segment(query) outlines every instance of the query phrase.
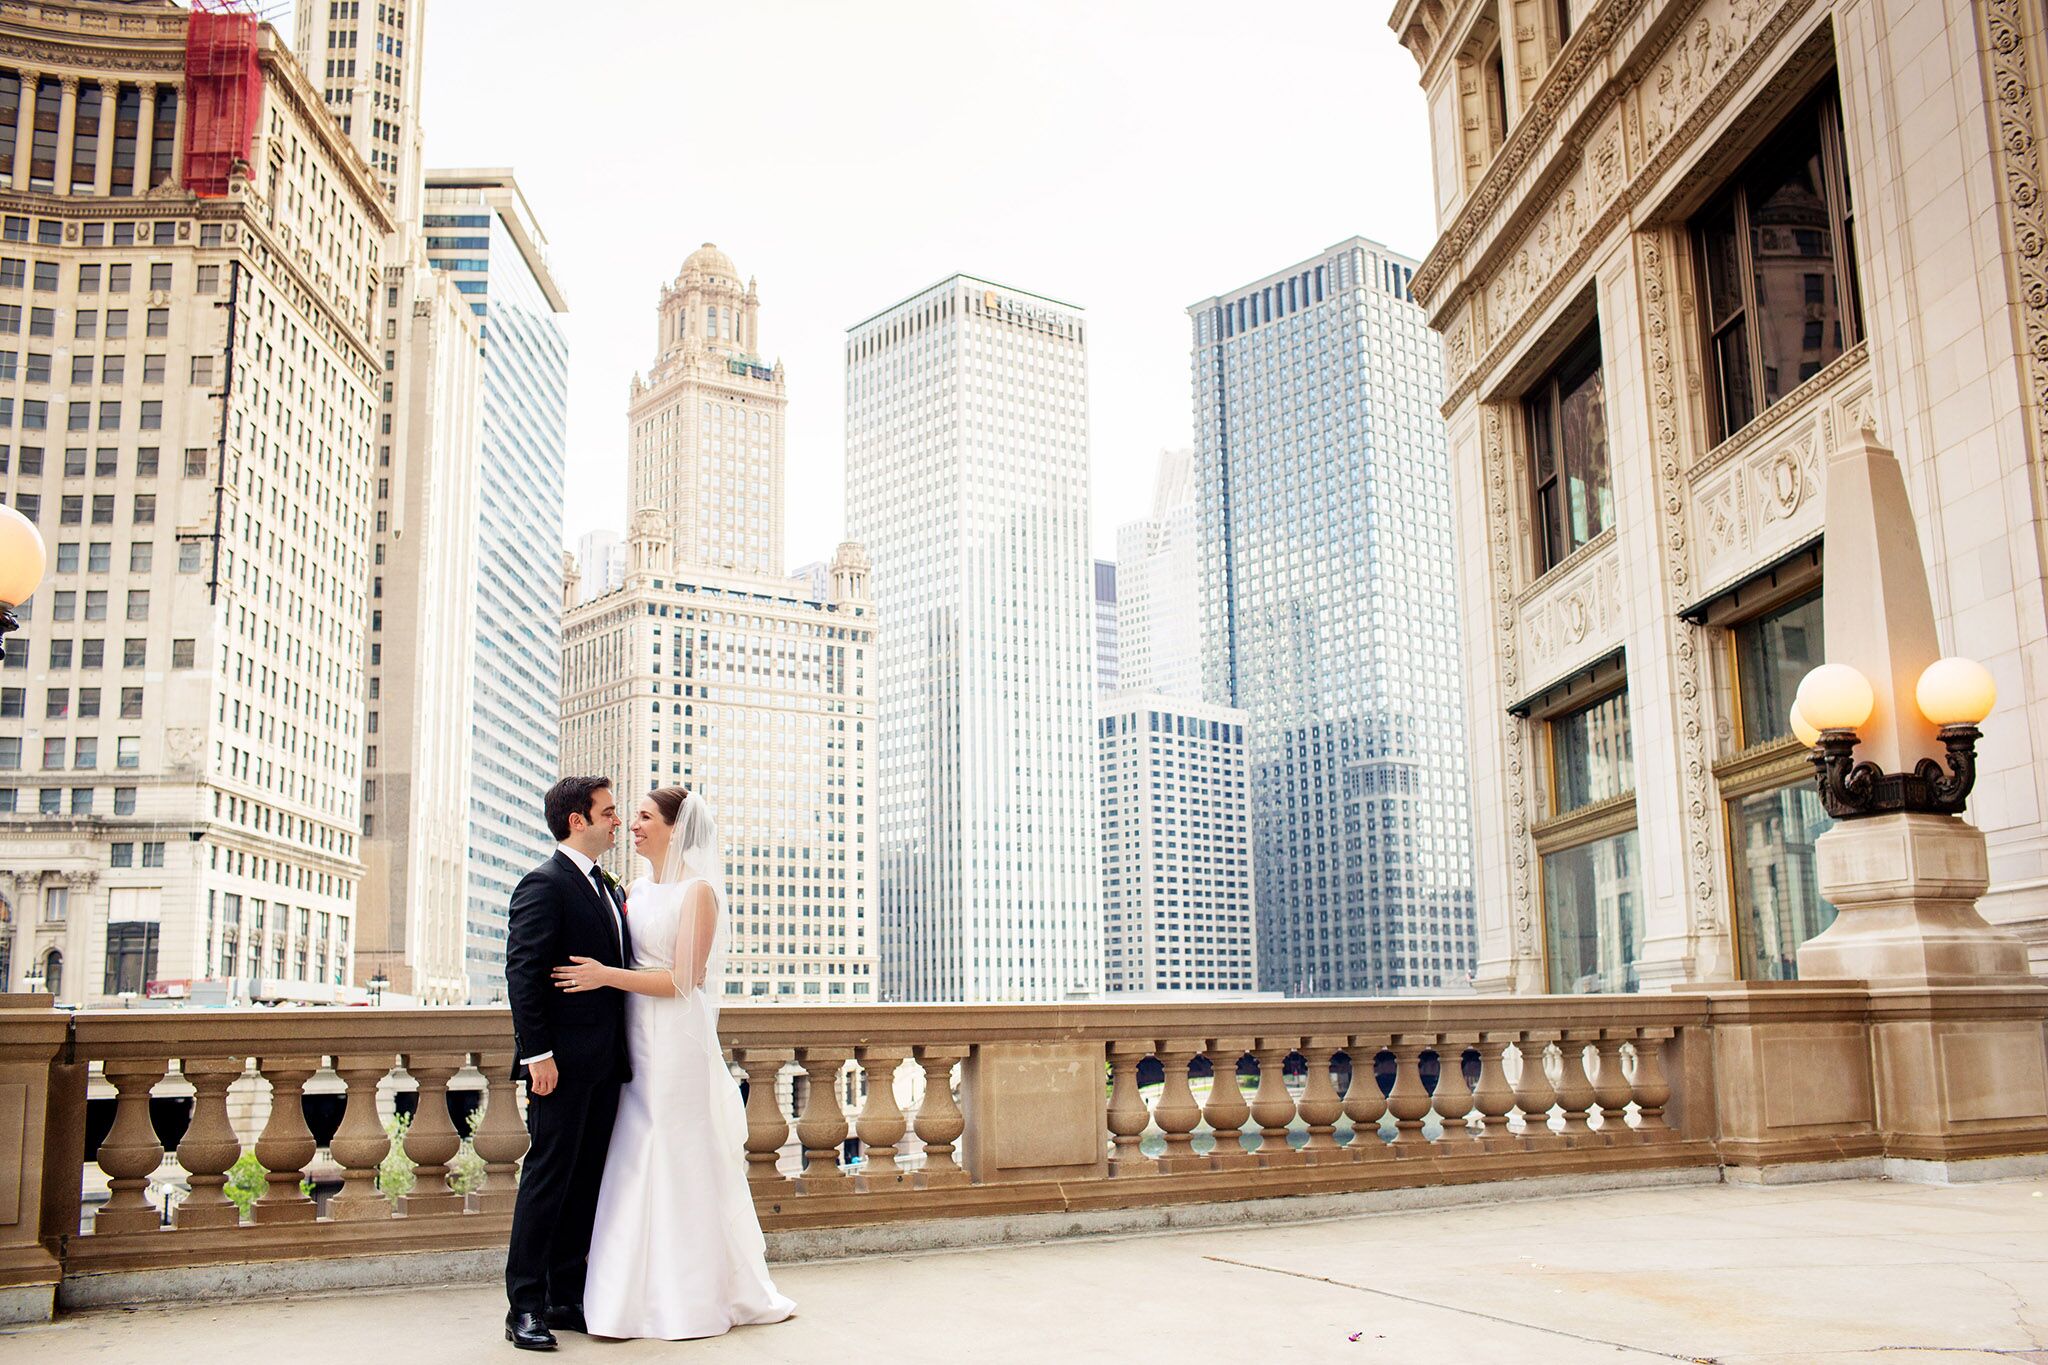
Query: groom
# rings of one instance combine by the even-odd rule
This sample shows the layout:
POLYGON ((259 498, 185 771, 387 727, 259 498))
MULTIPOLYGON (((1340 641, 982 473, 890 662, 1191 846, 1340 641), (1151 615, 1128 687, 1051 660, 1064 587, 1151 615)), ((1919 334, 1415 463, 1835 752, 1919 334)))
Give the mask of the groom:
POLYGON ((630 1078, 623 993, 614 989, 565 994, 550 981, 551 970, 577 954, 617 968, 632 965, 622 896, 595 861, 611 848, 621 823, 608 777, 570 777, 559 782, 545 794, 545 820, 560 846, 554 856, 524 876, 511 897, 506 956, 506 979, 516 1043, 514 1078, 527 1080, 530 1144, 518 1189, 507 1260, 507 1339, 523 1350, 553 1350, 558 1343, 549 1328, 582 1331, 584 1279, 600 1184, 622 1082, 630 1078))

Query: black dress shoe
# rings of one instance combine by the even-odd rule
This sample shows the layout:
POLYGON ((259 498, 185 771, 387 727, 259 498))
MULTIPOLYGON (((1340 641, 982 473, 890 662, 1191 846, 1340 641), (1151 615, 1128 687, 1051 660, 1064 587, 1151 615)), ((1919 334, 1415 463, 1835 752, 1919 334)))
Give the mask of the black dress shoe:
POLYGON ((583 1310, 579 1304, 571 1306, 552 1306, 547 1309, 544 1315, 546 1325, 553 1329, 575 1332, 588 1335, 588 1331, 583 1310))
POLYGON ((557 1348, 557 1340, 549 1330, 542 1314, 530 1312, 509 1313, 506 1322, 506 1339, 522 1350, 551 1351, 557 1348))

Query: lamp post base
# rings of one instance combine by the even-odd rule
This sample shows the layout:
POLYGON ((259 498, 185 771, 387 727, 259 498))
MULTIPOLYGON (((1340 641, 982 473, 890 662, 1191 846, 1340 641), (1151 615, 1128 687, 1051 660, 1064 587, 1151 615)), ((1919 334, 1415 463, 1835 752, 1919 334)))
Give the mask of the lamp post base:
POLYGON ((1986 986, 2035 984, 2024 942, 1985 921, 1975 904, 1988 885, 1988 862, 1984 834, 1956 816, 1898 813, 1842 821, 1815 843, 1819 890, 1838 910, 1836 922, 1798 950, 1799 978, 1809 981, 1860 979, 1877 986, 1986 986))

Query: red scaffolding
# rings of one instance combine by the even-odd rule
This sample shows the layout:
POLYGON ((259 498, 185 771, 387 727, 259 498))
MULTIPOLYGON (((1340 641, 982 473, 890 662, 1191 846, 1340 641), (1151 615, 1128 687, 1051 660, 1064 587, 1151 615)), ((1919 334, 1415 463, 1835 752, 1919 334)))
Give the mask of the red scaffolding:
POLYGON ((261 104, 262 78, 258 56, 258 21, 245 7, 247 0, 194 0, 187 31, 185 96, 188 103, 189 125, 183 171, 184 186, 198 197, 225 198, 232 173, 239 163, 246 170, 261 104))

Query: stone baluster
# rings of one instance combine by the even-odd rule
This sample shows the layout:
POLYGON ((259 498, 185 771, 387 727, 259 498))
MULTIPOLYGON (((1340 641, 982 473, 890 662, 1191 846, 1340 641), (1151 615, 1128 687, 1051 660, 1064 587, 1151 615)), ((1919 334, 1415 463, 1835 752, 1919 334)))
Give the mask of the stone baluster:
POLYGON ((863 1047, 856 1051, 866 1082, 867 1095, 855 1125, 865 1159, 859 1186, 867 1191, 907 1184, 905 1174, 896 1166, 897 1147, 908 1130, 908 1123, 895 1094, 895 1079, 898 1068, 908 1055, 907 1048, 863 1047))
POLYGON ((794 1050, 786 1048, 749 1048, 735 1050, 734 1057, 747 1076, 746 1118, 748 1127, 746 1141, 748 1181, 757 1198, 795 1193, 795 1185, 777 1168, 780 1154, 790 1137, 790 1121, 778 1102, 778 1084, 781 1068, 794 1061, 794 1050))
POLYGON ((99 1149, 99 1164, 110 1179, 110 1198, 94 1218, 94 1232, 99 1235, 152 1232, 161 1226, 161 1215, 148 1199, 149 1180, 163 1160, 163 1149, 154 1132, 149 1113, 149 1092, 166 1074, 163 1061, 126 1060, 105 1062, 103 1077, 115 1087, 118 1095, 115 1122, 99 1149))
POLYGON ((377 1111, 377 1087, 393 1067, 393 1057, 389 1054, 335 1056, 333 1068, 345 1083, 347 1096, 343 1119, 330 1144, 330 1153, 343 1170, 343 1188, 329 1201, 328 1216, 335 1221, 367 1221, 390 1217, 391 1207, 376 1185, 379 1169, 392 1146, 377 1111))
POLYGON ((1336 1121, 1343 1115, 1343 1101, 1336 1091, 1331 1073, 1332 1056, 1343 1048, 1343 1038, 1313 1037, 1304 1040, 1301 1047, 1306 1069, 1306 1085, 1296 1110, 1308 1129, 1307 1140, 1302 1150, 1304 1160, 1310 1163, 1326 1163, 1338 1158, 1341 1151, 1334 1137, 1336 1121))
POLYGON ((417 1083, 417 1105, 405 1138, 406 1155, 417 1164, 412 1191, 401 1200, 402 1211, 408 1217, 462 1214, 466 1202, 463 1195, 449 1188, 449 1165, 461 1151, 461 1137, 449 1113, 447 1099, 448 1082, 467 1061, 467 1053, 408 1053, 404 1064, 417 1083))
POLYGON ((1352 1137, 1346 1150, 1356 1159, 1383 1159, 1391 1154, 1387 1145, 1379 1136, 1380 1121, 1387 1111, 1386 1100, 1377 1083, 1376 1062, 1382 1044, 1377 1037, 1354 1036, 1348 1043, 1347 1052, 1351 1059, 1351 1077, 1343 1098, 1343 1110, 1353 1124, 1352 1137))
POLYGON ((1557 1101, 1563 1112, 1563 1132, 1568 1143, 1580 1145, 1596 1140, 1588 1122, 1590 1112, 1597 1109, 1596 1094, 1585 1065, 1584 1056, 1588 1039, 1585 1031, 1567 1030, 1559 1043, 1561 1071, 1556 1087, 1557 1101))
POLYGON ((1201 1120, 1201 1111, 1194 1098, 1189 1080, 1189 1069, 1194 1059, 1202 1054, 1202 1041, 1189 1039, 1159 1040, 1155 1053, 1163 1066, 1164 1084, 1153 1109, 1153 1119, 1164 1135, 1165 1149, 1159 1161, 1159 1169, 1174 1172, 1208 1168, 1208 1159, 1195 1156, 1192 1145, 1193 1132, 1201 1120))
POLYGON ((1396 1120, 1397 1130, 1391 1147, 1395 1155, 1405 1157, 1428 1155, 1429 1146, 1422 1136, 1424 1119, 1431 1109, 1431 1098, 1419 1079, 1421 1054, 1434 1043, 1434 1034, 1398 1034, 1393 1037, 1390 1049, 1395 1057, 1395 1080, 1387 1099, 1387 1107, 1396 1120))
POLYGON ((1441 1121, 1440 1142, 1447 1145, 1442 1149, 1455 1155, 1464 1149, 1447 1144, 1461 1144, 1472 1139, 1466 1121, 1473 1108, 1473 1093, 1463 1074, 1463 1054, 1471 1040, 1466 1035, 1441 1034, 1435 1048, 1439 1061, 1439 1077, 1432 1095, 1432 1106, 1441 1121))
POLYGON ((795 1127, 804 1155, 799 1187, 807 1194, 839 1187, 846 1177, 840 1166, 841 1149, 848 1132, 848 1122, 838 1094, 839 1078, 852 1052, 846 1046, 798 1047, 796 1060, 802 1067, 807 1084, 804 1102, 795 1127))
POLYGON ((1238 1083, 1237 1070, 1239 1059, 1251 1049, 1251 1039, 1225 1038, 1211 1041, 1207 1049, 1212 1066, 1212 1088, 1201 1115, 1214 1132, 1215 1142, 1212 1158, 1217 1169, 1236 1169, 1255 1164, 1255 1156, 1244 1147, 1242 1131, 1252 1112, 1238 1083))
POLYGON ((241 1147, 230 1123, 227 1104, 227 1090, 247 1070, 242 1058, 181 1059, 181 1070, 195 1089, 191 1121, 177 1149, 178 1162, 188 1174, 190 1193, 176 1211, 175 1224, 180 1229, 231 1227, 240 1224, 240 1210, 224 1193, 227 1172, 241 1156, 241 1147))
POLYGON ((478 1054, 478 1066, 487 1079, 488 1087, 481 1119, 475 1125, 472 1141, 474 1152, 486 1163, 484 1187, 467 1195, 468 1212, 510 1215, 516 1203, 518 1163, 528 1149, 530 1139, 519 1110, 519 1088, 510 1075, 516 1057, 509 1051, 478 1054))
POLYGON ((272 1087, 268 1118, 254 1148, 257 1160, 266 1170, 266 1188, 251 1211, 256 1224, 310 1223, 318 1216, 316 1204, 301 1188, 303 1168, 317 1155, 317 1143, 305 1119, 302 1104, 303 1086, 319 1068, 319 1057, 260 1058, 257 1066, 272 1087))
POLYGON ((1506 1082, 1501 1062, 1504 1045, 1513 1039, 1513 1034, 1481 1033, 1477 1044, 1480 1066, 1479 1081, 1473 1092, 1474 1105, 1484 1122, 1484 1130, 1480 1137, 1481 1144, 1488 1149, 1496 1149, 1510 1141, 1507 1116, 1515 1104, 1515 1092, 1506 1082))
POLYGON ((920 1186, 930 1188, 968 1183, 967 1173, 959 1167, 954 1146, 965 1130, 965 1118, 952 1092, 952 1070, 967 1054, 967 1048, 962 1045, 916 1047, 913 1055, 925 1073, 925 1088, 912 1124, 925 1152, 925 1165, 920 1177, 920 1186))
POLYGON ((1516 1045, 1521 1056, 1521 1067, 1513 1086, 1516 1105, 1522 1112, 1524 1123, 1523 1142, 1547 1142, 1557 1137, 1549 1126, 1550 1111, 1556 1102, 1555 1090, 1549 1079, 1546 1066, 1546 1054, 1553 1035, 1547 1032, 1522 1032, 1516 1045))
POLYGON ((1255 1052, 1259 1071, 1259 1083, 1250 1105, 1251 1118, 1261 1127, 1261 1143, 1257 1153, 1258 1165, 1265 1166, 1300 1164, 1304 1159, 1288 1142, 1289 1129, 1296 1113, 1296 1103, 1286 1088, 1284 1074, 1285 1062, 1298 1040, 1293 1038, 1259 1038, 1255 1052))
POLYGON ((1634 1042, 1636 1057, 1632 1087, 1633 1097, 1638 1107, 1638 1132, 1650 1140, 1667 1140, 1674 1136, 1663 1113, 1670 1097, 1671 1089, 1664 1064, 1665 1041, 1673 1035, 1670 1029, 1647 1028, 1636 1031, 1634 1042))
POLYGON ((1157 1168, 1153 1160, 1142 1153, 1140 1144, 1151 1119, 1140 1093, 1136 1077, 1139 1064, 1150 1052, 1150 1042, 1113 1042, 1109 1050, 1113 1086, 1108 1108, 1107 1125, 1111 1137, 1110 1172, 1113 1177, 1152 1173, 1157 1168))
POLYGON ((1632 1029, 1603 1029, 1595 1047, 1599 1067, 1593 1082, 1596 1099, 1602 1112, 1601 1135, 1611 1141, 1626 1140, 1634 1135, 1627 1118, 1627 1106, 1632 1096, 1632 1089, 1624 1070, 1623 1045, 1634 1034, 1632 1029))

